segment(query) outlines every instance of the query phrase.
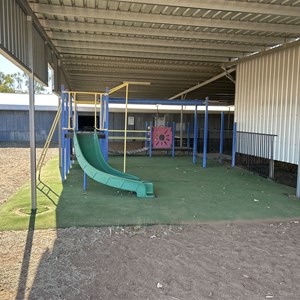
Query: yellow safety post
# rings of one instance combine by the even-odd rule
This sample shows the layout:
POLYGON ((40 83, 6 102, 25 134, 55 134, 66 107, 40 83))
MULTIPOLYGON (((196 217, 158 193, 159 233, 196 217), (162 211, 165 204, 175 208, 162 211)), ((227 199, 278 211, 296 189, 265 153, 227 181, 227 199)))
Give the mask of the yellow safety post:
POLYGON ((123 168, 124 174, 126 171, 126 153, 127 143, 126 145, 127 139, 127 124, 128 106, 128 91, 129 85, 150 85, 150 82, 134 82, 124 81, 123 84, 120 85, 110 90, 109 89, 108 95, 109 95, 125 87, 126 88, 125 107, 125 120, 124 139, 124 163, 123 168))

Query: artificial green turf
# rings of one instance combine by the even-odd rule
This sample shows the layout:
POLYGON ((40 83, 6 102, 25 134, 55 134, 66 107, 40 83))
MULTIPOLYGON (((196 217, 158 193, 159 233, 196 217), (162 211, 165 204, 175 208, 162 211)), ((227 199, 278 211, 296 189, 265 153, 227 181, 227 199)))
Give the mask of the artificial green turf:
MULTIPOLYGON (((128 172, 138 176, 142 179, 153 182, 157 197, 142 199, 127 192, 102 185, 88 178, 87 183, 87 193, 83 192, 83 173, 77 163, 73 165, 71 171, 63 185, 60 182, 57 158, 50 161, 43 170, 43 179, 59 197, 51 191, 47 197, 38 190, 38 212, 35 222, 35 228, 49 228, 79 226, 143 225, 148 224, 178 224, 217 221, 250 220, 300 218, 300 201, 291 195, 295 194, 295 189, 274 182, 238 168, 232 169, 215 161, 209 161, 206 169, 201 168, 201 163, 193 165, 190 157, 182 157, 173 159, 169 157, 155 157, 151 158, 139 156, 127 158, 128 172)), ((22 188, 6 203, 0 207, 0 229, 24 229, 28 227, 30 207, 29 183, 22 188)), ((111 157, 110 162, 112 166, 120 170, 122 169, 122 157, 111 157)))

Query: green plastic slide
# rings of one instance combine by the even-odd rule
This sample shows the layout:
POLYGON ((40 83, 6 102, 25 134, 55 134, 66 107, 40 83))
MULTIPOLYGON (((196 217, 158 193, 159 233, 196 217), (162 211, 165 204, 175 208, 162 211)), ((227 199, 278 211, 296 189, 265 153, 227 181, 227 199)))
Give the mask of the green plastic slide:
POLYGON ((98 137, 96 133, 74 133, 74 146, 77 159, 80 166, 88 176, 98 182, 115 188, 135 192, 138 197, 154 197, 153 183, 141 181, 138 177, 117 170, 111 167, 105 160, 102 153, 98 137))

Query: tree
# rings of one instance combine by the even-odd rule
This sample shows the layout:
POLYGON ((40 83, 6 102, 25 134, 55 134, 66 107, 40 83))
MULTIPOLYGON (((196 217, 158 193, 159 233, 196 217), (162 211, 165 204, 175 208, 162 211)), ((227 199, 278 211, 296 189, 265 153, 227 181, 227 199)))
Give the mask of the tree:
POLYGON ((14 83, 15 85, 15 80, 13 74, 5 74, 2 72, 0 72, 0 92, 3 93, 13 93, 15 92, 15 88, 14 83))

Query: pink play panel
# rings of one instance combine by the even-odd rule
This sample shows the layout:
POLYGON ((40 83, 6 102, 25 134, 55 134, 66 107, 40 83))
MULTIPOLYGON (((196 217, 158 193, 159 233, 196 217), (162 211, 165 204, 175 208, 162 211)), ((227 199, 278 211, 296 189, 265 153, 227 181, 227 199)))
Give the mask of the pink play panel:
POLYGON ((152 134, 152 145, 153 149, 171 149, 172 145, 172 128, 170 127, 153 127, 152 134))

